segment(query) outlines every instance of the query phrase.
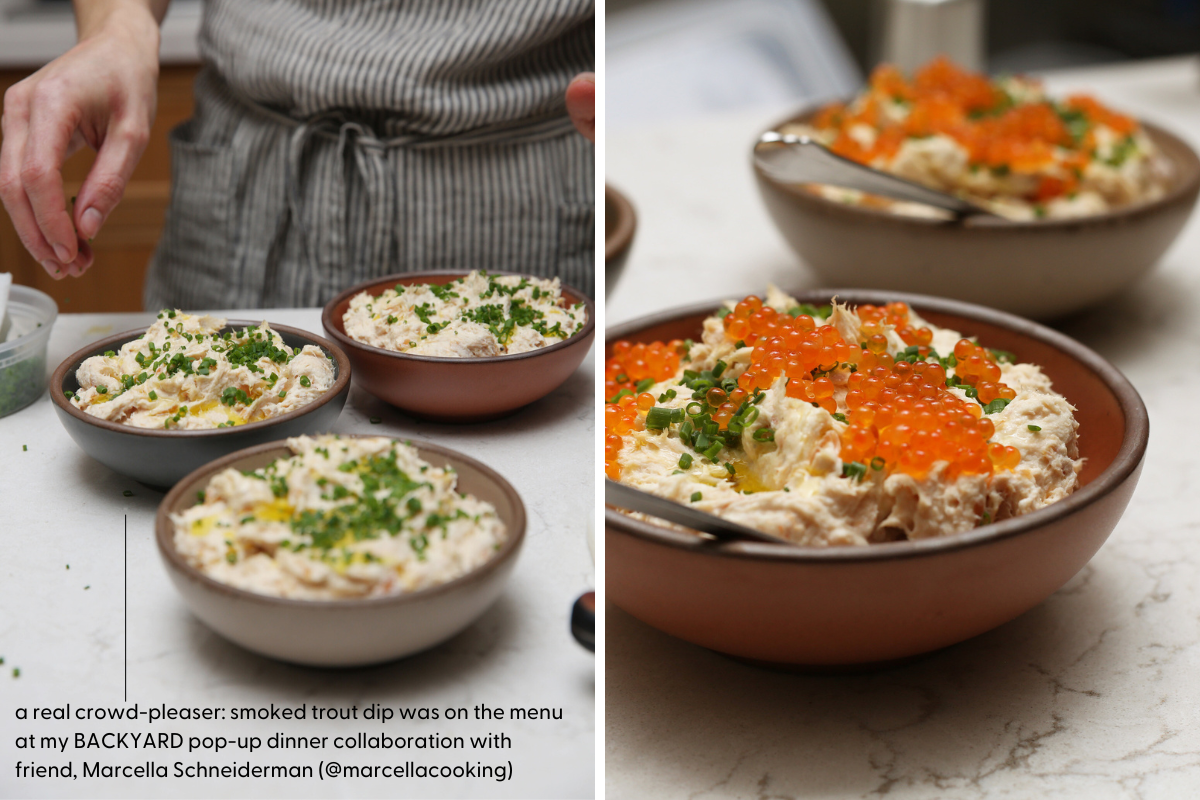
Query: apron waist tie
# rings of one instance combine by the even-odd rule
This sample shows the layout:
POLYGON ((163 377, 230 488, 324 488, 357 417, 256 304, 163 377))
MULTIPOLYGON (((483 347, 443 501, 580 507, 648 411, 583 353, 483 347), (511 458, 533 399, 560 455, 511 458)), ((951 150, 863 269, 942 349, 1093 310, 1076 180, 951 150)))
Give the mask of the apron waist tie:
MULTIPOLYGON (((285 179, 286 207, 282 213, 290 215, 299 233, 302 251, 314 275, 318 273, 316 253, 304 210, 300 184, 303 156, 308 143, 315 137, 336 143, 338 156, 344 165, 347 147, 352 147, 355 167, 369 194, 374 233, 390 228, 400 255, 400 226, 388 219, 395 205, 395 181, 382 180, 388 173, 388 151, 397 148, 420 150, 427 149, 529 143, 560 137, 574 131, 573 123, 565 113, 539 118, 500 123, 454 134, 438 135, 411 133, 381 139, 368 124, 351 118, 342 110, 325 111, 304 119, 298 119, 249 98, 232 87, 226 86, 228 94, 255 113, 291 129, 285 179), (380 192, 381 183, 386 187, 380 192)), ((345 197, 338 196, 337 202, 342 203, 345 197)))

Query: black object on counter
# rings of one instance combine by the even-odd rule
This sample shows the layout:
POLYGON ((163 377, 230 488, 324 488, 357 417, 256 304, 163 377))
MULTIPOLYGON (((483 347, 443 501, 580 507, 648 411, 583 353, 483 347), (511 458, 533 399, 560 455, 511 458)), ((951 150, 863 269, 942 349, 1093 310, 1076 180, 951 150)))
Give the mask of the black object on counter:
POLYGON ((578 598, 573 607, 571 617, 571 633, 579 643, 590 651, 595 652, 595 591, 585 593, 578 598))

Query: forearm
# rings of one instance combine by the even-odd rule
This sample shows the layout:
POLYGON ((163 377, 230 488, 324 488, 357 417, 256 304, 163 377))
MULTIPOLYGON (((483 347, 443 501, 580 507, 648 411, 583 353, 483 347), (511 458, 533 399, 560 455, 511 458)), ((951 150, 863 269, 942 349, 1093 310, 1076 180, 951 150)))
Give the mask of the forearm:
POLYGON ((159 40, 159 26, 166 14, 170 0, 73 0, 78 40, 83 41, 105 30, 118 31, 129 34, 133 38, 153 45, 156 53, 159 40))

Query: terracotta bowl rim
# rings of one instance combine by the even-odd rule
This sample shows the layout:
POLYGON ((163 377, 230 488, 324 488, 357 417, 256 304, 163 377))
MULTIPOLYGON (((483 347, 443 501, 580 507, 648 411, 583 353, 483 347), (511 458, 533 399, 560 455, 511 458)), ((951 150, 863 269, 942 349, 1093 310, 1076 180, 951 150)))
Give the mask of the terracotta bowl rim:
MULTIPOLYGON (((580 291, 561 282, 560 289, 575 301, 584 303, 588 317, 584 326, 567 339, 542 348, 521 353, 481 357, 439 357, 397 352, 360 342, 346 335, 342 318, 335 318, 334 310, 339 304, 363 291, 369 291, 374 288, 416 278, 457 278, 467 276, 471 270, 438 270, 400 273, 384 276, 359 283, 343 291, 327 303, 322 310, 321 320, 324 330, 346 348, 368 354, 417 363, 473 365, 503 363, 532 359, 545 354, 567 349, 589 339, 595 331, 595 303, 580 291)), ((538 276, 508 271, 488 270, 488 275, 511 276, 534 278, 538 276)))
POLYGON ((179 480, 160 502, 155 518, 155 537, 160 554, 173 570, 208 592, 220 594, 229 599, 285 609, 342 610, 375 610, 416 603, 450 593, 486 578, 517 555, 524 541, 527 517, 524 504, 515 488, 496 471, 479 461, 450 448, 417 439, 367 434, 340 434, 342 438, 386 438, 412 445, 421 453, 435 453, 478 470, 487 481, 498 487, 512 505, 515 519, 501 548, 490 558, 464 575, 447 582, 415 591, 380 597, 333 600, 307 600, 260 594, 222 583, 202 573, 187 563, 175 548, 168 509, 186 492, 192 491, 196 483, 240 461, 274 451, 282 455, 292 453, 283 439, 242 449, 204 465, 179 480))
MULTIPOLYGON (((833 297, 852 304, 904 301, 918 311, 928 310, 1003 327, 1051 346, 1095 372, 1116 398, 1125 416, 1125 436, 1113 461, 1096 478, 1067 497, 1028 514, 985 525, 963 533, 929 539, 873 544, 863 547, 817 547, 750 542, 720 543, 629 517, 606 505, 604 525, 624 534, 686 552, 719 557, 811 564, 847 564, 938 555, 1019 536, 1060 520, 1101 499, 1134 474, 1143 459, 1148 445, 1149 423, 1147 410, 1137 390, 1112 364, 1086 346, 1057 331, 1009 313, 961 301, 910 293, 854 289, 811 289, 791 294, 801 302, 826 302, 833 297)), ((715 310, 724 300, 692 304, 623 323, 606 332, 606 342, 626 337, 648 327, 715 310)))
POLYGON ((635 210, 630 200, 623 194, 606 182, 605 187, 606 207, 609 202, 617 211, 617 220, 612 235, 605 237, 605 262, 613 259, 630 246, 636 231, 637 219, 635 210))
MULTIPOLYGON (((1004 235, 1008 232, 1047 232, 1085 228, 1124 223, 1147 216, 1195 197, 1200 190, 1200 155, 1180 137, 1153 123, 1138 121, 1175 170, 1171 186, 1163 196, 1151 201, 1127 205, 1103 213, 1081 217, 1017 221, 984 216, 967 218, 964 222, 900 215, 880 209, 865 208, 838 202, 771 178, 751 160, 751 165, 760 180, 817 210, 839 213, 875 224, 886 223, 908 228, 938 229, 971 232, 975 235, 995 234, 1004 235), (1178 151, 1183 158, 1168 157, 1163 142, 1178 151)), ((766 130, 777 130, 785 124, 808 122, 825 104, 808 106, 766 130)))
MULTIPOLYGON (((52 401, 62 411, 79 420, 108 431, 152 438, 187 440, 202 439, 236 438, 241 435, 287 422, 308 414, 327 404, 348 388, 351 378, 351 366, 349 358, 339 346, 325 338, 305 330, 280 324, 269 323, 273 330, 303 339, 322 348, 337 364, 337 376, 332 387, 310 403, 279 416, 232 427, 195 430, 175 430, 139 428, 99 419, 78 409, 66 398, 62 387, 69 374, 73 374, 87 357, 125 343, 145 333, 148 328, 140 328, 113 335, 86 345, 62 361, 52 375, 49 388, 52 401)), ((228 320, 222 330, 261 325, 264 320, 228 320)))

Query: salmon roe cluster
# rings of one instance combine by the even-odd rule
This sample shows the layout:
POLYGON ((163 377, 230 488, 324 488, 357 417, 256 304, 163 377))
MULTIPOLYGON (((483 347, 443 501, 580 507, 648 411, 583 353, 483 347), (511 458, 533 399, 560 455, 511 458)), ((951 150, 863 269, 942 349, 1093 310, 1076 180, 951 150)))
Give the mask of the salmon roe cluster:
MULTIPOLYGON (((979 403, 963 400, 947 389, 947 373, 942 364, 923 360, 897 360, 888 353, 887 329, 893 329, 923 359, 931 354, 932 330, 912 327, 909 307, 903 303, 857 307, 864 342, 851 346, 832 325, 818 326, 812 316, 780 313, 752 295, 739 302, 723 321, 727 338, 753 346, 750 366, 738 377, 736 389, 709 388, 703 399, 712 410, 711 418, 724 431, 743 403, 757 391, 769 389, 780 376, 787 376, 786 394, 837 414, 836 385, 826 374, 843 365, 855 367, 847 381, 845 400, 847 427, 842 431, 840 456, 844 463, 858 462, 877 470, 897 471, 923 480, 937 461, 946 461, 945 480, 952 481, 962 474, 988 475, 1015 468, 1022 458, 1018 449, 989 441, 996 430, 979 403)), ((611 398, 625 388, 631 391, 605 406, 605 473, 615 481, 622 475, 619 457, 625 435, 645 428, 645 416, 657 403, 649 392, 633 393, 637 381, 652 378, 657 382, 674 377, 679 367, 682 342, 637 344, 619 340, 606 364, 606 395, 611 398)), ((989 350, 963 338, 954 346, 955 374, 960 384, 973 388, 982 404, 1015 398, 1016 392, 1000 381, 1001 369, 989 350)))
POLYGON ((618 480, 621 473, 619 454, 623 444, 623 436, 636 430, 645 430, 644 413, 655 406, 655 398, 647 392, 636 395, 624 395, 618 402, 606 404, 605 409, 605 473, 611 479, 618 480))
POLYGON ((908 138, 942 134, 954 139, 967 151, 971 165, 1040 176, 1033 200, 1041 202, 1073 192, 1078 187, 1080 174, 1090 161, 1096 146, 1094 126, 1105 125, 1123 137, 1137 130, 1136 120, 1112 111, 1089 96, 1072 96, 1056 107, 1049 102, 1015 103, 1004 90, 981 75, 964 71, 942 56, 917 71, 911 82, 894 66, 882 65, 873 72, 867 92, 851 108, 839 103, 825 107, 815 118, 815 127, 837 133, 830 148, 840 155, 865 164, 890 161, 908 138), (866 145, 850 133, 858 125, 866 125, 877 131, 873 144, 866 145), (899 122, 887 116, 884 103, 903 102, 909 113, 899 122), (1079 123, 1073 130, 1063 120, 1072 119, 1079 123))
POLYGON ((955 345, 954 354, 958 364, 955 370, 956 374, 963 383, 975 387, 980 402, 986 405, 997 399, 1013 400, 1016 395, 1015 391, 999 381, 1001 370, 988 351, 967 339, 962 339, 955 345))
MULTIPOLYGON (((902 302, 888 303, 882 308, 867 304, 858 307, 857 313, 862 322, 862 332, 864 336, 875 337, 876 348, 873 352, 880 353, 886 348, 885 326, 891 326, 904 342, 910 346, 915 345, 921 348, 929 348, 934 334, 927 326, 915 329, 910 325, 910 316, 908 304, 902 302)), ((928 355, 928 349, 923 352, 918 351, 922 357, 928 355)))
POLYGON ((833 326, 826 325, 818 327, 811 316, 802 313, 795 317, 779 313, 755 296, 750 296, 740 302, 724 319, 726 335, 733 340, 740 340, 753 347, 750 366, 738 378, 738 388, 745 393, 768 389, 782 374, 789 378, 787 395, 816 403, 831 413, 836 412, 833 383, 826 377, 812 378, 814 371, 831 371, 840 363, 857 363, 862 349, 848 345, 833 326))
POLYGON ((682 340, 675 340, 665 343, 658 341, 648 344, 621 340, 613 345, 611 357, 605 363, 605 398, 614 398, 624 389, 634 393, 638 384, 647 379, 659 382, 673 377, 678 370, 681 356, 686 346, 682 340))
POLYGON ((1018 449, 989 441, 995 430, 993 422, 983 416, 981 405, 961 399, 946 389, 946 372, 939 363, 899 361, 850 375, 846 399, 848 425, 841 435, 841 457, 844 462, 860 462, 878 470, 898 471, 923 480, 936 461, 948 462, 944 478, 952 481, 961 474, 989 475, 996 471, 1013 469, 1021 461, 1018 449))

